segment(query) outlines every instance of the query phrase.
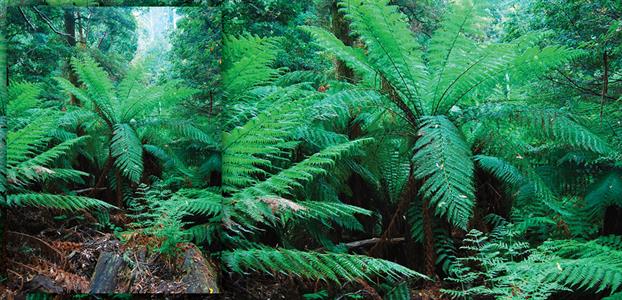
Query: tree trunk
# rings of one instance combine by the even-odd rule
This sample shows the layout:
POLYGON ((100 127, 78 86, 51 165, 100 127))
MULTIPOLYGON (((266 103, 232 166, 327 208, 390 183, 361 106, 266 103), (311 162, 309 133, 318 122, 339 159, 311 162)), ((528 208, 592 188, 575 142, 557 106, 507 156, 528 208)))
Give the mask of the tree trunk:
MULTIPOLYGON (((350 37, 350 33, 348 21, 345 19, 343 14, 339 11, 337 1, 333 1, 331 8, 331 18, 332 16, 331 25, 333 34, 347 46, 352 46, 353 42, 352 38, 350 37)), ((353 70, 346 65, 343 61, 337 59, 335 62, 336 76, 338 80, 346 80, 352 82, 354 81, 354 74, 353 70)))
POLYGON ((85 49, 86 47, 86 40, 84 30, 83 22, 82 17, 80 11, 77 11, 78 27, 79 38, 80 48, 85 49))
POLYGON ((123 206, 123 200, 122 185, 121 187, 122 181, 121 183, 122 178, 119 171, 117 170, 115 170, 116 186, 116 204, 118 208, 122 208, 123 206))
POLYGON ((433 278, 435 274, 435 262, 436 258, 434 246, 433 226, 432 221, 431 213, 429 207, 429 201, 425 200, 422 207, 423 213, 424 239, 424 270, 425 274, 433 278))
MULTIPOLYGON (((64 11, 64 20, 65 32, 67 33, 66 38, 68 44, 72 47, 76 47, 75 24, 75 20, 74 9, 67 7, 64 11)), ((71 66, 71 57, 67 57, 66 68, 68 80, 75 86, 79 86, 78 78, 71 66)), ((70 105, 81 106, 80 100, 76 98, 76 96, 72 94, 70 100, 70 105)))

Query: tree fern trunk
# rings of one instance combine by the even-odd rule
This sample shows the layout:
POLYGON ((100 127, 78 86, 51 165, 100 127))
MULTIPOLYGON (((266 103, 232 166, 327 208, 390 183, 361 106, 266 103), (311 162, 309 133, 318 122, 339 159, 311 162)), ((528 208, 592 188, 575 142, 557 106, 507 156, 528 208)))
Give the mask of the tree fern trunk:
POLYGON ((423 214, 424 238, 424 270, 425 274, 433 278, 435 274, 435 262, 436 258, 434 246, 433 226, 432 222, 431 213, 429 207, 429 201, 423 201, 423 208, 422 206, 423 214))
POLYGON ((123 197, 121 183, 122 185, 122 177, 120 176, 120 172, 117 170, 115 170, 116 186, 116 204, 118 208, 122 208, 123 206, 123 197))
MULTIPOLYGON (((7 246, 7 241, 8 243, 7 236, 8 231, 7 224, 7 216, 8 210, 4 204, 4 199, 1 200, 3 202, 0 206, 0 266, 0 285, 7 276, 7 259, 8 255, 7 246)), ((4 196, 1 198, 5 198, 4 196)))

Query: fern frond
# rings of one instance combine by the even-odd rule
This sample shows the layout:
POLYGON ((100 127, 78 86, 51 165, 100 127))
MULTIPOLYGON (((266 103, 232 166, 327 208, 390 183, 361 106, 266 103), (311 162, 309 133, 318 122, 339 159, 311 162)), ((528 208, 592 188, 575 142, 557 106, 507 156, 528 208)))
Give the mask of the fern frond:
POLYGON ((434 206, 436 214, 447 218, 449 222, 465 230, 472 214, 474 205, 473 166, 471 150, 464 140, 461 132, 444 116, 424 117, 418 135, 420 136, 415 145, 416 152, 412 159, 414 166, 414 176, 420 180, 424 180, 421 190, 422 196, 429 201, 430 206, 434 206))
POLYGON ((331 33, 322 28, 313 26, 302 26, 301 29, 310 34, 318 45, 323 48, 326 52, 336 56, 339 60, 344 61, 346 65, 354 70, 364 78, 368 80, 372 79, 375 75, 375 71, 369 64, 366 57, 361 49, 359 49, 347 46, 340 40, 331 33))
POLYGON ((500 158, 491 156, 481 155, 475 155, 474 159, 480 167, 489 172, 497 178, 503 182, 513 187, 517 187, 521 185, 525 179, 521 172, 515 167, 508 162, 500 158))
POLYGON ((178 121, 176 122, 171 122, 169 126, 176 133, 183 137, 186 137, 193 140, 193 141, 197 141, 207 145, 208 148, 216 150, 216 149, 220 149, 220 143, 219 139, 215 137, 211 134, 200 128, 191 122, 185 121, 178 121))
POLYGON ((114 164, 121 172, 125 176, 134 182, 138 182, 142 176, 143 168, 142 154, 143 150, 142 145, 133 128, 126 124, 115 124, 111 144, 111 154, 114 159, 114 164))
POLYGON ((612 151, 608 143, 599 136, 566 115, 558 113, 554 111, 545 111, 540 113, 529 112, 532 128, 536 129, 536 132, 546 137, 566 143, 574 147, 594 152, 595 153, 606 155, 612 151))
POLYGON ((11 194, 7 196, 7 202, 9 206, 25 207, 23 206, 38 207, 51 208, 69 210, 75 210, 98 207, 103 208, 112 208, 114 207, 100 200, 86 197, 67 195, 60 195, 40 193, 23 193, 19 194, 11 194))
POLYGON ((372 211, 355 206, 336 202, 310 201, 302 201, 297 203, 304 209, 297 210, 292 217, 297 218, 318 220, 324 224, 330 226, 327 222, 333 222, 343 228, 350 230, 363 230, 363 225, 355 218, 355 214, 359 214, 368 216, 372 215, 372 211))
POLYGON ((275 106, 259 114, 248 121, 243 125, 235 128, 229 132, 223 133, 222 143, 223 155, 223 186, 226 191, 236 191, 240 188, 251 186, 256 182, 256 175, 264 176, 268 174, 264 169, 273 165, 268 158, 282 155, 284 150, 293 148, 294 144, 286 142, 292 133, 292 129, 299 125, 301 121, 297 110, 289 103, 275 106))
MULTIPOLYGON (((107 122, 113 123, 117 123, 117 113, 114 104, 116 100, 113 88, 113 85, 106 72, 99 66, 95 60, 88 56, 85 56, 81 58, 72 58, 71 63, 74 70, 78 76, 80 81, 85 85, 87 89, 88 99, 97 107, 98 111, 107 122)), ((75 92, 75 89, 71 89, 69 92, 75 92)), ((74 94, 77 98, 80 93, 74 94)))
POLYGON ((568 286, 576 287, 582 289, 595 289, 599 292, 609 288, 613 291, 618 291, 622 283, 622 258, 618 255, 616 258, 611 255, 603 256, 574 260, 559 262, 562 271, 552 276, 552 280, 558 281, 568 286))
POLYGON ((268 273, 278 272, 303 278, 336 282, 356 280, 358 278, 369 280, 372 275, 395 280, 406 277, 427 278, 426 276, 392 262, 360 255, 310 252, 286 249, 280 249, 258 248, 260 249, 238 250, 222 253, 222 259, 232 271, 242 273, 246 270, 258 271, 268 273))
POLYGON ((34 108, 40 103, 38 98, 41 92, 41 88, 39 85, 27 82, 13 82, 13 81, 9 83, 8 90, 8 98, 9 100, 6 107, 8 116, 15 117, 21 116, 26 110, 34 108))
POLYGON ((88 175, 84 173, 72 170, 56 170, 50 167, 51 163, 60 157, 66 155, 68 151, 72 149, 75 145, 79 144, 88 139, 88 135, 79 138, 71 139, 44 151, 15 165, 11 165, 7 171, 7 177, 13 184, 20 185, 24 185, 34 181, 41 181, 54 178, 65 179, 73 179, 77 181, 81 181, 81 176, 88 175))
POLYGON ((222 209, 224 202, 223 196, 207 190, 201 189, 182 189, 175 193, 173 197, 174 200, 179 202, 180 209, 194 214, 205 215, 217 215, 222 209))
POLYGON ((396 6, 388 5, 389 1, 384 0, 378 1, 361 0, 353 1, 340 1, 346 16, 351 22, 351 27, 367 45, 368 52, 367 57, 370 64, 386 78, 399 94, 401 99, 406 102, 410 109, 421 115, 422 111, 420 100, 421 94, 419 90, 419 85, 427 81, 427 72, 422 60, 421 46, 417 43, 405 21, 405 17, 396 6))
POLYGON ((362 145, 373 140, 370 137, 328 147, 291 167, 271 176, 267 179, 241 191, 242 194, 268 195, 272 194, 289 195, 297 188, 303 188, 302 183, 312 180, 314 176, 327 174, 327 169, 333 166, 336 158, 350 153, 356 149, 360 149, 362 145))
POLYGON ((399 141, 395 140, 386 142, 388 144, 380 150, 380 170, 381 180, 388 193, 389 199, 391 202, 396 203, 399 199, 408 181, 409 175, 410 177, 411 166, 410 162, 404 159, 405 153, 402 152, 400 148, 399 141))
POLYGON ((7 166, 14 166, 26 160, 37 152, 37 150, 45 145, 49 142, 50 138, 48 134, 54 122, 54 114, 37 118, 25 127, 17 131, 12 131, 7 134, 7 166))
POLYGON ((226 59, 223 66, 222 82, 225 83, 223 90, 226 94, 233 99, 245 94, 247 90, 258 85, 265 84, 273 80, 279 75, 280 70, 270 67, 276 58, 278 52, 277 41, 271 38, 262 38, 248 35, 241 37, 227 36, 224 40, 224 53, 223 55, 226 59))

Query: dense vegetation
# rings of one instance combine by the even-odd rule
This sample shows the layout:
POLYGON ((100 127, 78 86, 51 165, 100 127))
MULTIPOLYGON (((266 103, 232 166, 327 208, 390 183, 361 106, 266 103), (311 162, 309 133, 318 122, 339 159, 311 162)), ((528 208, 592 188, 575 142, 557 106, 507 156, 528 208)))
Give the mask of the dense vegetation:
POLYGON ((33 284, 19 285, 20 272, 48 276, 66 292, 93 292, 98 273, 95 256, 79 268, 72 265, 70 258, 112 252, 128 265, 113 292, 220 292, 232 299, 285 297, 295 299, 616 299, 622 296, 622 192, 620 101, 622 97, 622 3, 613 0, 583 1, 518 0, 514 1, 416 1, 362 0, 272 1, 225 1, 217 12, 212 6, 177 8, 178 19, 163 39, 141 48, 137 8, 10 7, 7 14, 8 88, 5 182, 7 249, 18 261, 4 263, 5 286, 13 293, 37 291, 33 284), (56 265, 48 248, 69 258, 69 267, 56 265), (199 285, 185 280, 198 268, 204 278, 199 285), (31 225, 20 225, 17 220, 33 220, 31 225))

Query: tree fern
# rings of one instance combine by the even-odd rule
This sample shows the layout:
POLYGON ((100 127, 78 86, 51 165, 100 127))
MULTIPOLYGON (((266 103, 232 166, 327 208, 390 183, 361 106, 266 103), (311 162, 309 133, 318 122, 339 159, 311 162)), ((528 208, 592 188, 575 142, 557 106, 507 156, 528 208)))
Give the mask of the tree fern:
MULTIPOLYGON (((71 125, 69 129, 75 130, 80 126, 94 137, 87 147, 92 151, 81 152, 86 157, 91 158, 98 167, 104 168, 110 161, 116 171, 123 176, 120 181, 105 174, 109 187, 118 184, 122 190, 127 190, 128 184, 123 181, 123 177, 134 183, 141 181, 144 168, 143 150, 147 149, 158 158, 164 158, 163 149, 167 149, 169 157, 173 156, 171 147, 163 147, 174 143, 168 132, 170 131, 181 132, 196 140, 201 140, 206 143, 214 143, 207 136, 186 120, 183 126, 172 116, 168 115, 168 110, 183 100, 192 97, 197 91, 180 85, 177 81, 171 80, 159 85, 150 84, 146 77, 145 71, 140 62, 136 62, 130 67, 126 76, 116 85, 104 70, 92 57, 85 55, 72 58, 72 66, 82 84, 77 86, 62 78, 57 78, 60 87, 80 100, 82 107, 72 107, 66 121, 71 125), (143 143, 152 145, 143 149, 143 143), (160 146, 159 151, 155 151, 155 146, 160 146), (165 106, 167 110, 160 109, 165 106)), ((168 167, 184 169, 179 160, 174 163, 167 164, 168 167)))

